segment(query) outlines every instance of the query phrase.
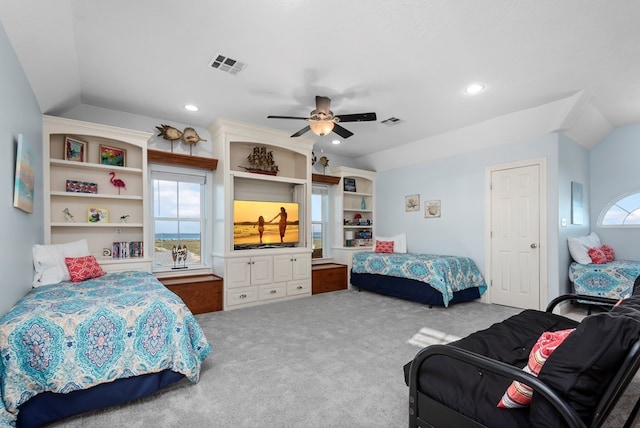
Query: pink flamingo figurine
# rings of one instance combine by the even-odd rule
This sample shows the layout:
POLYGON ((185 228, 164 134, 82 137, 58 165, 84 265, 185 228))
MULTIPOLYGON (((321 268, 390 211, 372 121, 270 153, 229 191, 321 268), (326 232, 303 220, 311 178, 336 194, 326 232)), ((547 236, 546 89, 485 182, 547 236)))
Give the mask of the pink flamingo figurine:
POLYGON ((109 175, 111 176, 110 180, 111 184, 112 184, 118 188, 118 194, 120 194, 120 189, 123 188, 126 190, 126 186, 124 182, 120 179, 115 178, 115 172, 110 172, 109 175))

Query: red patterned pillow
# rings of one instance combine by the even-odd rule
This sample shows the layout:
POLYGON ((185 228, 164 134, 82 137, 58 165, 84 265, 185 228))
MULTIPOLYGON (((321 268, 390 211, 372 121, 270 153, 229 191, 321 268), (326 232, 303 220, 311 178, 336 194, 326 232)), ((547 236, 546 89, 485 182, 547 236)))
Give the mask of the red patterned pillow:
POLYGON ((66 257, 65 262, 69 271, 72 282, 80 282, 88 279, 97 278, 106 275, 93 255, 88 256, 73 258, 66 257))
MULTIPOLYGON (((540 336, 530 352, 528 363, 522 370, 528 373, 537 376, 548 358, 574 329, 569 329, 552 332, 545 332, 540 336)), ((513 381, 499 402, 497 407, 504 408, 517 408, 529 406, 531 402, 533 391, 528 385, 515 381, 513 381)))
POLYGON ((394 241, 376 241, 375 250, 375 252, 380 253, 393 253, 394 251, 394 241))
POLYGON ((605 254, 603 250, 600 248, 591 248, 588 250, 588 254, 594 264, 603 264, 607 263, 607 259, 605 254))
POLYGON ((601 250, 602 250, 605 256, 607 264, 615 260, 615 254, 613 248, 606 244, 601 246, 601 250))

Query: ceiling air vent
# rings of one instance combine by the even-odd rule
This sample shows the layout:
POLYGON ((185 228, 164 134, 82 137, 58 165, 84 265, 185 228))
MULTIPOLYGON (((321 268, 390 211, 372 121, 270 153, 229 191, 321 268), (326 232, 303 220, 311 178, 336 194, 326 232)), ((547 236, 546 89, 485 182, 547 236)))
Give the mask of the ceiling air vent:
POLYGON ((381 123, 389 126, 395 125, 401 122, 402 121, 398 118, 394 117, 391 117, 382 121, 381 122, 381 123))
POLYGON ((233 75, 236 75, 246 67, 246 64, 245 64, 221 54, 217 53, 214 58, 210 62, 210 67, 229 73, 233 75))

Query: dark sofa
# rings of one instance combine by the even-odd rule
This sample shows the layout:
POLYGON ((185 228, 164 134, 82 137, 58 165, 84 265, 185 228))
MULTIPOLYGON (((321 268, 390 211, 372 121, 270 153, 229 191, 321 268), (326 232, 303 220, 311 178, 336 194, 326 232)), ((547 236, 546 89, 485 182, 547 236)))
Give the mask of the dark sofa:
MULTIPOLYGON (((409 427, 596 427, 601 425, 609 414, 640 366, 640 296, 634 295, 609 311, 589 316, 579 323, 551 312, 560 301, 581 299, 608 305, 616 304, 615 300, 590 296, 566 295, 553 300, 546 311, 527 310, 506 320, 447 345, 432 345, 420 351, 413 360, 405 365, 405 381, 409 387, 409 427), (526 366, 530 351, 543 332, 562 330, 576 328, 547 360, 537 378, 521 370, 526 366), (497 408, 497 403, 513 380, 523 382, 534 389, 530 407, 512 409, 497 408)), ((638 412, 637 403, 626 422, 631 427, 638 412)))

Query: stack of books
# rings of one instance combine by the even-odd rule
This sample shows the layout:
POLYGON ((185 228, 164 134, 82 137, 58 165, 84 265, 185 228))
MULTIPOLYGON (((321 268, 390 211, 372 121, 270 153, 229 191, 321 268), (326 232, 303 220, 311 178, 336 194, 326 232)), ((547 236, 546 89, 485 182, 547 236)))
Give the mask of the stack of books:
POLYGON ((112 253, 112 258, 140 258, 144 256, 143 249, 143 241, 121 241, 119 242, 113 242, 112 253))

